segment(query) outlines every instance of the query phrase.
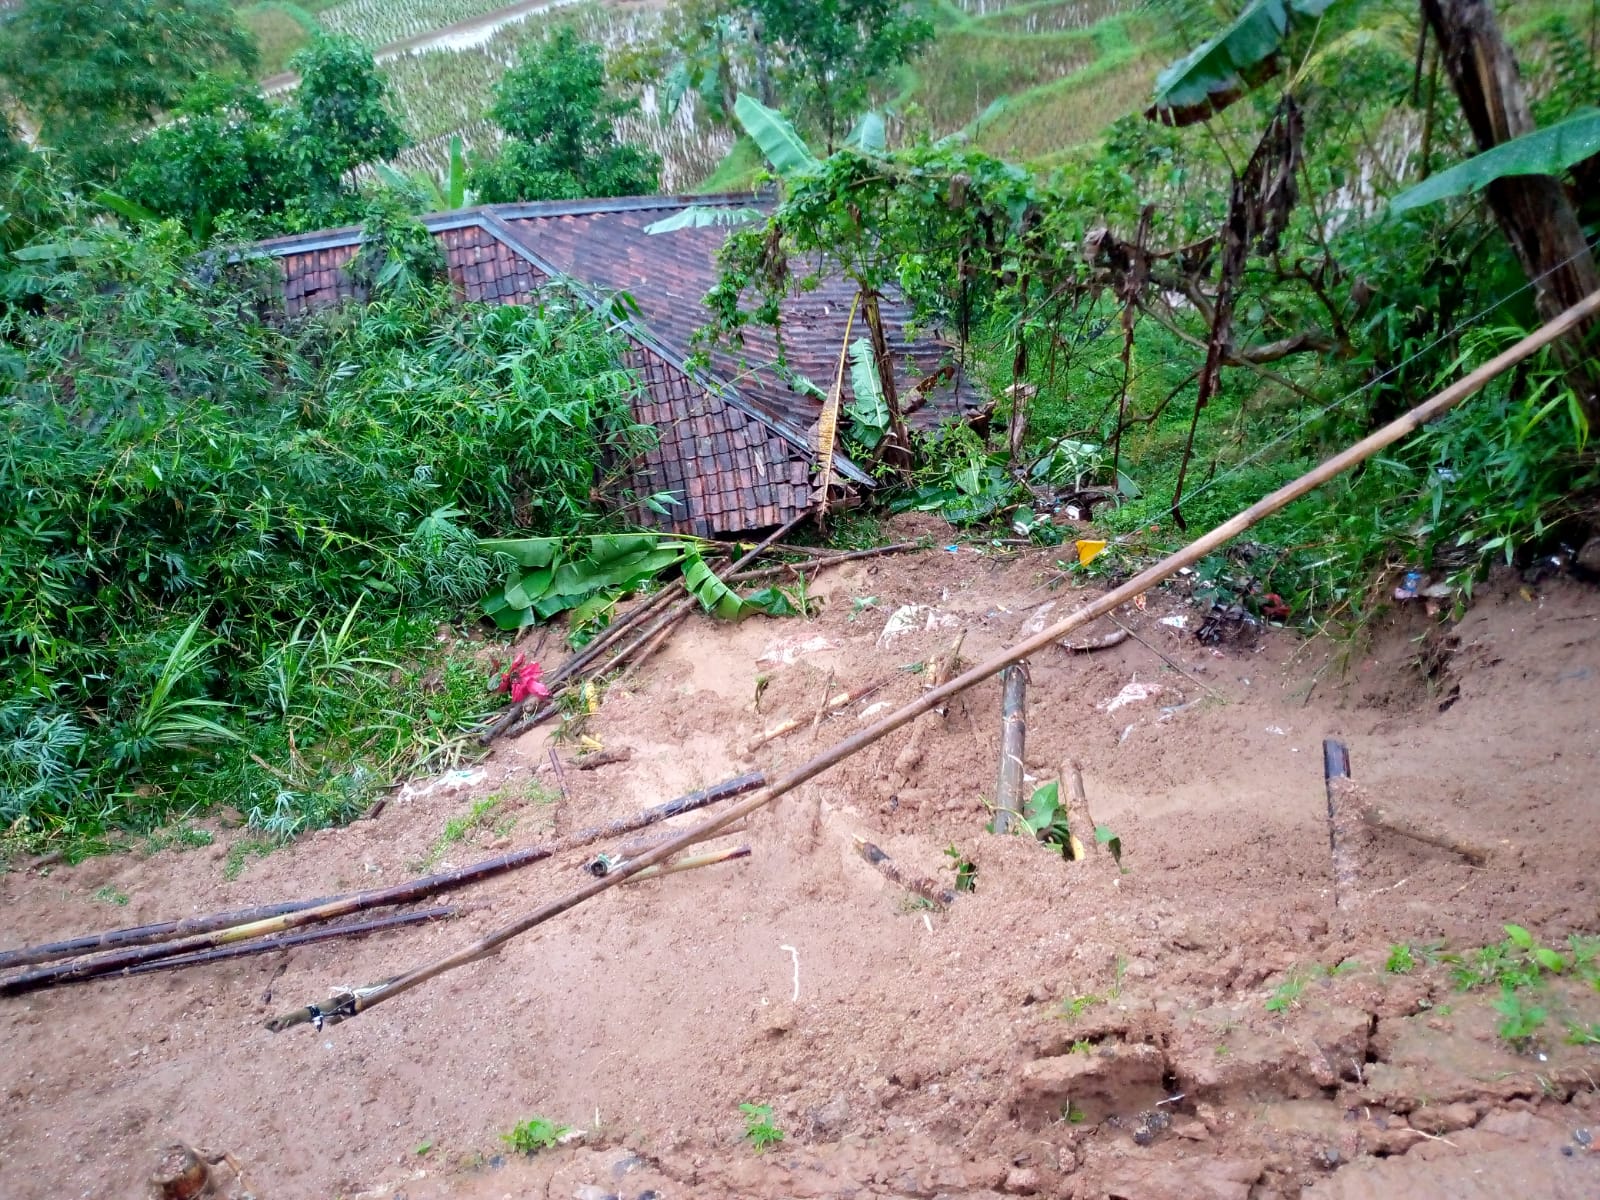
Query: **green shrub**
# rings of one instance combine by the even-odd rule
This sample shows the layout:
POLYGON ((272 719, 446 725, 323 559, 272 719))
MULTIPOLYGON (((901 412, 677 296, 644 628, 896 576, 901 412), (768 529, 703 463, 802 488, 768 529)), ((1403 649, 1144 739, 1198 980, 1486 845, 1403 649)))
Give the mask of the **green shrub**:
POLYGON ((554 295, 539 308, 457 306, 448 291, 423 285, 287 325, 274 317, 251 264, 228 266, 220 254, 196 259, 185 235, 168 225, 142 238, 88 230, 62 243, 75 257, 12 271, 7 290, 38 297, 0 317, 0 629, 0 823, 18 834, 156 823, 177 806, 201 806, 224 797, 280 836, 348 815, 374 787, 488 707, 478 667, 439 661, 435 625, 473 611, 495 574, 477 538, 514 533, 568 535, 602 525, 603 463, 622 461, 642 444, 627 407, 634 379, 619 367, 618 345, 591 311, 554 295))

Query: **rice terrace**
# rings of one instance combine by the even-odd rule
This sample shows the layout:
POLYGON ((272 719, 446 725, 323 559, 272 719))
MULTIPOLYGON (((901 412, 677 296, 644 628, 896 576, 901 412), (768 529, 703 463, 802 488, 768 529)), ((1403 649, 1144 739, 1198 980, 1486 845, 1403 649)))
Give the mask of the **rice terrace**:
POLYGON ((4 0, 0 30, 0 1196, 364 1200, 801 1200, 807 1198, 1157 1200, 1587 1200, 1600 1195, 1600 440, 1600 4, 1554 0, 4 0))

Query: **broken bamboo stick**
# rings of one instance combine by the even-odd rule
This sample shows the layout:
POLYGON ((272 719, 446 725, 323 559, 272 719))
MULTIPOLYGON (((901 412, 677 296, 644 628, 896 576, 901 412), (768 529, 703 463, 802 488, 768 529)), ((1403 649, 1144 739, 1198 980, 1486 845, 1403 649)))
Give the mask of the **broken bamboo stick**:
POLYGON ((1323 742, 1325 783, 1335 909, 1348 912, 1357 905, 1359 899, 1356 843, 1359 839, 1359 816, 1351 794, 1350 766, 1347 748, 1338 740, 1330 738, 1323 742))
MULTIPOLYGON (((879 680, 862 687, 837 694, 826 700, 819 711, 819 716, 834 712, 861 701, 887 685, 888 680, 879 680)), ((796 731, 806 724, 806 718, 788 718, 758 735, 745 746, 745 754, 752 753, 762 746, 796 731)))
MULTIPOLYGON (((744 845, 693 856, 688 856, 665 863, 658 863, 630 876, 628 882, 636 882, 750 857, 752 852, 748 845, 744 845)), ((596 877, 603 877, 624 864, 620 863, 611 863, 602 858, 589 865, 589 873, 596 877)))
POLYGON ((992 828, 995 833, 1004 834, 1010 831, 1013 818, 1020 817, 1022 809, 1023 761, 1026 732, 1026 694, 1027 672, 1023 663, 1013 663, 1002 670, 1002 724, 1000 753, 992 828))
POLYGON ((757 811, 944 702, 1131 601, 1185 567, 1195 565, 1247 529, 1450 410, 1499 375, 1600 312, 1600 290, 1596 292, 1443 391, 1240 512, 1227 521, 1051 626, 914 700, 873 725, 837 743, 723 813, 681 833, 604 878, 593 880, 452 954, 372 986, 338 989, 325 1005, 310 1005, 317 1027, 349 1019, 457 967, 474 962, 509 941, 622 882, 628 875, 663 861, 757 811))
POLYGON ((437 906, 414 912, 283 935, 210 950, 168 956, 128 967, 117 974, 134 975, 212 963, 340 938, 357 936, 457 916, 462 910, 455 906, 437 906))
POLYGON ((736 572, 726 576, 724 581, 729 583, 750 581, 775 577, 786 573, 799 574, 818 571, 850 562, 885 555, 903 553, 927 549, 922 542, 904 542, 817 558, 806 562, 788 563, 736 572))
POLYGON ((854 836, 853 840, 858 854, 892 883, 922 898, 937 909, 943 910, 953 903, 956 897, 955 892, 924 878, 904 875, 889 855, 876 845, 859 836, 854 836))
POLYGON ((115 943, 121 948, 97 957, 76 958, 53 966, 0 979, 0 996, 18 995, 78 979, 116 973, 141 963, 281 933, 303 925, 330 920, 368 909, 409 903, 541 861, 568 850, 637 831, 662 821, 759 788, 767 780, 764 772, 754 772, 645 810, 639 814, 461 868, 387 887, 333 897, 268 917, 227 926, 213 926, 197 936, 153 939, 154 944, 133 945, 125 940, 115 943))
MULTIPOLYGON (((546 681, 553 694, 568 685, 572 679, 621 638, 624 632, 671 601, 687 591, 686 581, 680 577, 634 608, 558 667, 546 681)), ((523 720, 526 700, 512 705, 479 735, 480 744, 486 744, 514 729, 518 733, 546 718, 555 711, 556 705, 545 705, 536 710, 535 720, 523 720)), ((729 573, 736 572, 753 561, 810 517, 814 511, 808 507, 745 553, 728 568, 729 573)), ((611 661, 612 669, 626 657, 626 652, 611 661)))

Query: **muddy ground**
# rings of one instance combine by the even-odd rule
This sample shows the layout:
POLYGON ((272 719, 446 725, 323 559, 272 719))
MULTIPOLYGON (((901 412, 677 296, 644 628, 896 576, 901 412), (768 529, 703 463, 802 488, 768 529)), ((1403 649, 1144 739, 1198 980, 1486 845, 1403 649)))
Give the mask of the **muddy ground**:
MULTIPOLYGON (((1239 1200, 1600 1196, 1600 1048, 1568 1043, 1566 1031, 1600 1020, 1600 994, 1563 976, 1526 995, 1548 1013, 1533 1040, 1513 1046, 1500 1036, 1493 988, 1461 993, 1421 946, 1461 951, 1500 941, 1513 921, 1550 945, 1600 930, 1596 901, 1600 592, 1560 578, 1533 584, 1498 580, 1453 627, 1410 609, 1392 615, 1357 652, 1275 631, 1214 650, 1192 636, 1202 614, 1177 588, 1121 615, 1139 639, 1085 655, 1053 650, 1031 662, 1026 767, 1037 783, 1078 761, 1095 819, 1119 835, 1124 871, 1102 853, 1075 864, 1041 843, 986 833, 1000 734, 998 683, 990 681, 785 798, 716 845, 749 844, 750 859, 613 890, 483 960, 333 1028, 266 1032, 267 1017, 442 955, 585 879, 579 852, 456 894, 471 912, 448 922, 177 972, 98 982, 0 1001, 0 1192, 10 1200, 141 1196, 160 1147, 177 1140, 233 1154, 246 1183, 219 1171, 229 1194, 280 1197, 986 1197, 1005 1195, 1239 1200), (1362 827, 1355 835, 1355 883, 1336 906, 1322 771, 1322 739, 1344 739, 1363 798, 1456 849, 1362 827), (855 853, 857 836, 878 844, 909 874, 955 883, 951 849, 976 865, 975 890, 939 912, 884 878, 855 853), (537 1114, 582 1134, 532 1158, 511 1153, 498 1135, 537 1114), (741 1103, 769 1104, 784 1142, 760 1155, 746 1142, 741 1103), (1419 946, 1411 973, 1384 969, 1397 943, 1419 946)), ((1087 595, 1058 580, 1057 551, 966 548, 850 564, 818 581, 819 618, 725 625, 696 618, 587 722, 587 736, 632 758, 591 772, 572 769, 576 743, 557 742, 567 794, 561 798, 545 732, 499 748, 475 782, 415 785, 372 820, 315 836, 223 880, 233 830, 205 848, 11 870, 0 879, 5 944, 387 883, 551 838, 751 769, 797 763, 925 687, 928 663, 963 630, 969 664, 1013 641, 1046 603, 1057 616, 1087 595), (882 680, 882 689, 810 731, 821 695, 882 680), (444 824, 492 795, 501 799, 482 827, 441 848, 444 824), (752 736, 792 715, 807 727, 748 756, 752 736), (892 613, 922 605, 908 632, 883 636, 892 613)))

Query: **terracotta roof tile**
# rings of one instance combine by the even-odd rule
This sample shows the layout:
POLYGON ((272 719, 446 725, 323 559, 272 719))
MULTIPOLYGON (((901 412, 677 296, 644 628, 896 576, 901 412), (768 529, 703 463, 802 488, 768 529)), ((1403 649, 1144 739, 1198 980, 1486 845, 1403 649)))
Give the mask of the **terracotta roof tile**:
MULTIPOLYGON (((639 457, 630 486, 637 495, 672 491, 682 503, 666 519, 639 508, 639 519, 705 537, 776 525, 809 505, 812 452, 804 439, 820 408, 815 400, 787 385, 768 367, 777 350, 768 331, 751 330, 742 353, 719 350, 713 357, 712 380, 734 380, 739 404, 709 390, 681 366, 704 315, 700 301, 716 278, 715 257, 727 230, 710 226, 651 237, 644 227, 690 202, 682 197, 491 207, 428 219, 445 253, 449 278, 467 301, 529 302, 550 276, 544 265, 596 291, 601 300, 614 291, 629 291, 642 314, 622 359, 640 374, 643 388, 632 400, 636 419, 658 428, 658 445, 639 457)), ((285 311, 292 315, 357 294, 345 267, 358 250, 360 230, 348 229, 262 242, 261 249, 280 258, 285 311)), ((854 290, 835 277, 810 294, 791 296, 784 306, 784 342, 793 366, 824 387, 837 362, 838 338, 854 290)), ((882 307, 903 389, 939 365, 947 351, 936 343, 905 344, 903 307, 887 300, 882 307)), ((916 419, 938 420, 976 402, 965 382, 933 396, 916 419)), ((749 204, 749 198, 699 198, 699 202, 749 204)))

